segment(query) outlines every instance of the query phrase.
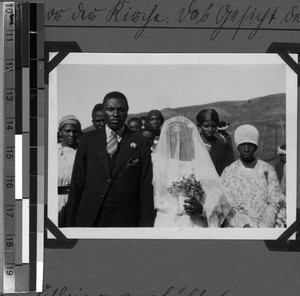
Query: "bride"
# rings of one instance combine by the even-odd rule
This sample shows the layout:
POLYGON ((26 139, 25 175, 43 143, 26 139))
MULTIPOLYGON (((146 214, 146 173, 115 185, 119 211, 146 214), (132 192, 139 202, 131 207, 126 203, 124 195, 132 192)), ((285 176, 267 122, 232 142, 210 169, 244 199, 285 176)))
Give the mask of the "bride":
POLYGON ((153 169, 154 202, 157 214, 154 227, 220 227, 224 220, 230 210, 230 206, 224 193, 221 188, 218 175, 196 127, 191 121, 186 118, 181 116, 177 116, 166 121, 163 125, 159 141, 152 155, 153 169))

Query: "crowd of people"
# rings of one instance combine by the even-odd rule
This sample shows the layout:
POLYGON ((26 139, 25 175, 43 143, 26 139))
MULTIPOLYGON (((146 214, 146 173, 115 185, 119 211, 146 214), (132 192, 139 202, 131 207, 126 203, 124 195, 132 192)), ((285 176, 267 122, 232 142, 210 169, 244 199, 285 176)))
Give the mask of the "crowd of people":
POLYGON ((278 146, 279 159, 275 162, 269 163, 256 158, 255 154, 259 146, 259 132, 253 125, 245 124, 238 127, 234 132, 233 140, 226 130, 229 124, 219 119, 219 115, 215 109, 207 108, 200 110, 196 117, 197 126, 184 116, 176 116, 165 120, 160 110, 150 110, 146 116, 132 117, 126 122, 128 111, 128 101, 124 94, 117 92, 111 92, 104 97, 103 103, 95 105, 92 111, 92 126, 82 130, 80 122, 74 115, 68 115, 61 118, 58 129, 58 223, 60 227, 250 227, 285 227, 286 159, 286 144, 278 146), (239 159, 234 158, 234 145, 238 149, 239 159))

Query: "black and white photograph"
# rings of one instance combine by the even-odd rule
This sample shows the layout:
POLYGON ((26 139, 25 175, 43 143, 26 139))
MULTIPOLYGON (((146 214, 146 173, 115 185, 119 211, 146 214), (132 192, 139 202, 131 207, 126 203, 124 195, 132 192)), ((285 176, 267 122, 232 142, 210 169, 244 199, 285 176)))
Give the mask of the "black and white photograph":
POLYGON ((49 75, 47 189, 48 218, 69 238, 89 238, 232 239, 276 239, 296 220, 297 110, 297 76, 277 54, 134 54, 70 53, 49 75))

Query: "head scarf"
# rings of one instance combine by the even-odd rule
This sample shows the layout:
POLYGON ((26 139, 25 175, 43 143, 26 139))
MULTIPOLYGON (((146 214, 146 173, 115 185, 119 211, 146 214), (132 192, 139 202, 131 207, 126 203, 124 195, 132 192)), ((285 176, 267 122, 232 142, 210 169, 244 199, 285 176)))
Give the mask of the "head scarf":
POLYGON ((219 121, 218 127, 217 127, 219 131, 222 131, 227 129, 230 124, 231 123, 227 123, 224 121, 219 121))
POLYGON ((247 124, 243 125, 242 125, 237 128, 234 133, 234 138, 236 147, 237 147, 241 144, 246 143, 251 143, 256 145, 257 147, 258 145, 259 137, 259 133, 257 129, 254 126, 247 124))
POLYGON ((217 123, 218 125, 219 121, 219 117, 218 114, 216 110, 211 108, 207 108, 202 110, 201 110, 198 114, 196 118, 198 125, 202 125, 205 121, 213 121, 217 123))
POLYGON ((61 131, 61 129, 62 129, 64 125, 68 124, 72 124, 76 126, 80 131, 81 129, 81 125, 78 119, 73 115, 69 115, 62 117, 60 121, 59 120, 59 125, 58 130, 61 131))
POLYGON ((286 154, 286 146, 287 145, 283 144, 277 147, 277 154, 279 155, 286 154))

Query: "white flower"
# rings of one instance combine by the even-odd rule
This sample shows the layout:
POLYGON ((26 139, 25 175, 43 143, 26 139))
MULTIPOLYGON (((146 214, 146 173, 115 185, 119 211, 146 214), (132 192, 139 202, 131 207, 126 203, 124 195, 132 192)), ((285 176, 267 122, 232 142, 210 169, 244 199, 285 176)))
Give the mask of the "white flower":
POLYGON ((130 145, 130 147, 135 148, 137 147, 137 144, 134 142, 133 141, 130 145))

